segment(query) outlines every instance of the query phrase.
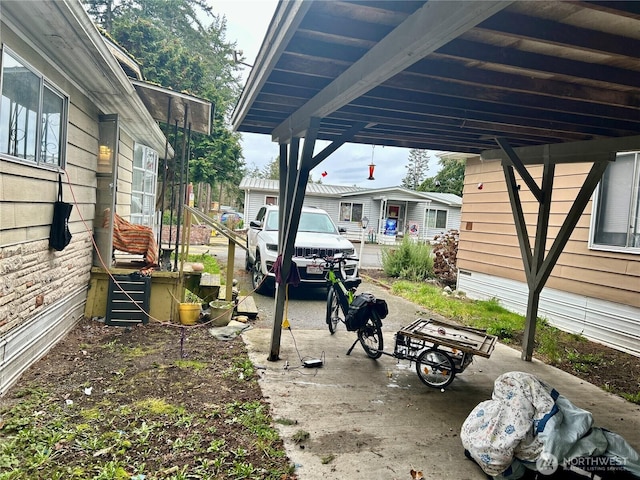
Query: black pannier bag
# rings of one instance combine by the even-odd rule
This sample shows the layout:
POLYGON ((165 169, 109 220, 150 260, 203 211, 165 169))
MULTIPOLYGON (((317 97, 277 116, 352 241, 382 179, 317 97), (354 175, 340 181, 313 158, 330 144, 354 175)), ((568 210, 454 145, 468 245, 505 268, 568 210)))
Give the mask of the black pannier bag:
POLYGON ((369 317, 369 310, 375 301, 375 296, 369 293, 361 293, 355 297, 353 301, 350 305, 345 319, 345 323, 348 331, 355 331, 364 325, 369 317))
POLYGON ((375 310, 378 315, 379 318, 382 319, 386 318, 388 314, 388 307, 387 302, 383 299, 375 299, 375 303, 373 305, 374 310, 375 310))
POLYGON ((49 247, 59 251, 63 250, 70 242, 72 237, 68 227, 68 221, 73 207, 72 204, 66 203, 62 201, 62 181, 61 174, 59 174, 58 185, 59 183, 58 194, 58 199, 54 204, 54 210, 53 219, 50 231, 49 247))

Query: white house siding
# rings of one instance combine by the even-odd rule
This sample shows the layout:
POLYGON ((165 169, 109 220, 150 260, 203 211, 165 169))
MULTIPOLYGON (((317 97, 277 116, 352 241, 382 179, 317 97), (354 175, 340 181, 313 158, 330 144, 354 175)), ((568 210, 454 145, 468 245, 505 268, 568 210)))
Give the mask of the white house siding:
POLYGON ((118 149, 118 163, 116 211, 119 215, 128 220, 130 219, 131 209, 131 199, 133 175, 133 162, 134 142, 130 135, 121 129, 120 131, 118 149))
POLYGON ((346 229, 346 236, 351 240, 360 241, 362 234, 362 226, 360 222, 342 221, 340 219, 340 203, 361 203, 363 207, 362 217, 367 217, 370 222, 366 232, 363 233, 367 234, 369 229, 373 228, 378 215, 378 209, 370 197, 363 195, 351 195, 351 196, 337 200, 332 198, 331 202, 333 206, 332 210, 335 210, 335 215, 331 213, 332 218, 337 219, 336 223, 341 228, 346 229))
MULTIPOLYGON (((627 253, 608 252, 589 250, 588 243, 592 205, 589 203, 551 273, 544 290, 545 306, 539 315, 547 317, 553 325, 571 332, 580 332, 593 339, 625 350, 640 353, 640 256, 627 253)), ((467 160, 458 257, 459 287, 473 298, 496 298, 506 305, 526 302, 526 282, 520 250, 501 165, 496 161, 481 161, 477 158, 467 160), (477 189, 481 182, 484 188, 477 189)), ((564 164, 556 166, 547 248, 551 245, 589 169, 590 164, 564 164)), ((534 235, 538 204, 527 189, 523 188, 520 193, 529 236, 534 235)), ((542 168, 537 167, 528 169, 539 184, 542 168)), ((517 177, 517 184, 525 184, 517 177)), ((529 237, 532 246, 535 238, 529 237)))
POLYGON ((448 209, 447 220, 447 230, 452 230, 450 229, 459 230, 461 223, 461 209, 448 209))
MULTIPOLYGON (((384 219, 381 220, 381 209, 383 205, 392 204, 401 206, 401 218, 405 219, 405 208, 407 222, 417 221, 419 226, 419 238, 431 240, 437 234, 450 229, 460 229, 460 197, 450 194, 440 194, 410 191, 397 187, 369 190, 356 187, 348 187, 317 184, 309 184, 303 202, 305 206, 315 206, 326 210, 340 228, 346 229, 346 235, 349 239, 359 241, 362 234, 360 222, 340 221, 340 202, 363 203, 363 215, 370 219, 366 234, 367 238, 374 237, 380 241, 384 226, 384 219), (425 210, 430 205, 434 208, 447 211, 447 228, 426 230, 425 225, 425 210)), ((269 179, 247 178, 242 180, 240 186, 245 192, 245 205, 244 209, 245 219, 252 220, 267 196, 278 196, 278 181, 269 179)))

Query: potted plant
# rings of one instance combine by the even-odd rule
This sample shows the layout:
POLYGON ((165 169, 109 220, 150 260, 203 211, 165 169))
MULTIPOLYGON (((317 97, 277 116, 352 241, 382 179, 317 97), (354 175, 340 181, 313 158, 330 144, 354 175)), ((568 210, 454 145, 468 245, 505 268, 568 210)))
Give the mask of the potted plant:
POLYGON ((230 322, 232 317, 235 306, 234 302, 217 299, 219 300, 210 301, 209 306, 209 312, 211 324, 216 327, 225 326, 230 322))
POLYGON ((180 323, 184 325, 195 325, 200 317, 202 312, 201 304, 202 300, 194 294, 188 290, 186 290, 185 301, 178 304, 178 310, 180 323))

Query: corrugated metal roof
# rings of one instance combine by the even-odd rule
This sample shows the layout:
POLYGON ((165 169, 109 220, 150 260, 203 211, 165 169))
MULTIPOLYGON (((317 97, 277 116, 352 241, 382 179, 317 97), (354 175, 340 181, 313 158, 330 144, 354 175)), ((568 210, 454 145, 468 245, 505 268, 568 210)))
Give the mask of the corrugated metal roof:
MULTIPOLYGON (((401 187, 393 187, 374 189, 367 189, 362 187, 352 186, 343 186, 312 183, 308 183, 306 191, 310 194, 325 196, 349 196, 362 194, 369 195, 378 195, 391 194, 402 195, 403 198, 410 197, 420 198, 452 206, 462 206, 462 198, 454 194, 431 192, 419 192, 401 187)), ((252 177, 244 177, 241 182, 239 188, 242 190, 260 190, 272 192, 279 192, 279 181, 277 180, 252 177)))
POLYGON ((420 192, 427 198, 433 201, 437 201, 438 202, 447 204, 451 206, 462 206, 462 198, 454 194, 447 193, 427 192, 420 192))
POLYGON ((390 187, 375 189, 364 189, 364 193, 371 195, 383 195, 394 196, 392 195, 401 196, 404 198, 421 198, 428 200, 453 206, 462 206, 462 198, 454 194, 433 192, 424 192, 411 190, 403 187, 397 186, 399 187, 390 187))
MULTIPOLYGON (((307 193, 312 193, 317 195, 332 196, 341 195, 346 193, 361 192, 367 191, 367 189, 355 186, 344 186, 330 185, 315 183, 307 183, 307 193)), ((279 181, 277 180, 252 177, 244 177, 241 182, 239 188, 243 190, 260 190, 278 192, 279 190, 279 181)))

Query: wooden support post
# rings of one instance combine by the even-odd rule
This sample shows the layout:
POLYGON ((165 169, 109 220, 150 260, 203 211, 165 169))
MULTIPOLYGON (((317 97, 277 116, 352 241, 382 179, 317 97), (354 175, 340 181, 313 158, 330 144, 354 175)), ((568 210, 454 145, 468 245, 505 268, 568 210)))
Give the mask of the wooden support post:
POLYGON ((225 299, 227 302, 232 300, 233 279, 234 275, 235 244, 235 242, 229 240, 228 243, 227 271, 226 282, 225 299))
MULTIPOLYGON (((282 252, 285 241, 286 221, 285 223, 286 214, 291 211, 291 207, 293 196, 293 191, 295 184, 295 173, 297 169, 297 164, 299 148, 299 138, 293 138, 288 149, 286 144, 280 144, 280 174, 279 197, 279 251, 282 252)), ((274 299, 274 320, 272 330, 270 353, 268 359, 270 361, 275 361, 279 360, 281 333, 281 328, 284 314, 285 294, 285 290, 280 288, 279 289, 277 283, 274 299)))
MULTIPOLYGON (((279 252, 282 259, 281 274, 284 279, 288 277, 292 263, 291 260, 293 255, 295 238, 297 233, 304 196, 310 171, 345 143, 351 140, 360 130, 369 125, 365 123, 357 123, 340 137, 315 156, 313 154, 321 119, 316 117, 311 117, 307 129, 301 159, 298 163, 299 138, 295 137, 291 138, 288 158, 286 145, 280 144, 280 185, 279 192, 280 196, 279 221, 280 234, 279 241, 279 252)), ((281 331, 282 320, 283 322, 286 284, 276 285, 274 317, 269 361, 277 361, 279 358, 281 331)))
POLYGON ((535 342, 535 338, 536 324, 540 293, 535 290, 530 288, 528 294, 527 305, 527 309, 521 356, 522 360, 528 361, 532 360, 533 349, 535 342))
POLYGON ((529 290, 527 304, 526 321, 521 356, 524 361, 531 361, 533 352, 538 308, 541 292, 559 256, 567 242, 590 197, 601 178, 609 162, 615 160, 615 152, 600 153, 598 158, 591 159, 594 163, 545 259, 555 168, 555 163, 551 157, 549 145, 544 146, 540 153, 543 167, 542 186, 538 186, 517 154, 504 139, 496 139, 507 158, 503 160, 503 169, 523 261, 524 270, 529 290), (519 193, 520 186, 516 184, 514 169, 516 169, 538 201, 538 212, 534 248, 532 252, 519 193))

